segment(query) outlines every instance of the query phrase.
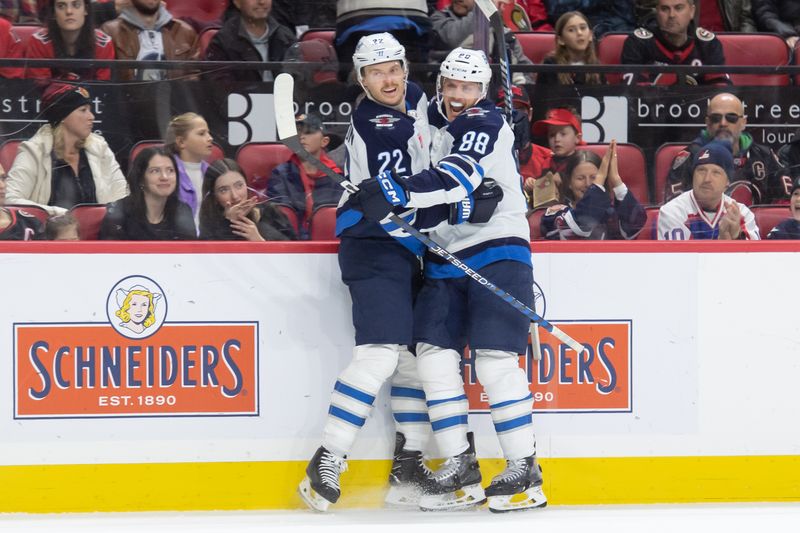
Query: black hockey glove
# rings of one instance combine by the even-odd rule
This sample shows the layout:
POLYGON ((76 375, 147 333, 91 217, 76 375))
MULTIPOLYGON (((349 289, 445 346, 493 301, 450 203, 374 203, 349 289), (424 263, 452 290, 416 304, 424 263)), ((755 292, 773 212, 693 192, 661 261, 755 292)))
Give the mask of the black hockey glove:
POLYGON ((395 179, 391 171, 384 171, 373 179, 366 179, 358 185, 359 191, 350 197, 350 203, 352 208, 363 213, 364 217, 368 220, 376 222, 381 221, 389 215, 394 207, 405 206, 408 200, 408 194, 404 186, 400 181, 395 179))
POLYGON ((499 203, 503 197, 503 193, 502 189, 493 178, 484 178, 481 184, 470 196, 459 202, 450 205, 449 224, 456 225, 464 222, 477 223, 485 223, 489 221, 499 203))

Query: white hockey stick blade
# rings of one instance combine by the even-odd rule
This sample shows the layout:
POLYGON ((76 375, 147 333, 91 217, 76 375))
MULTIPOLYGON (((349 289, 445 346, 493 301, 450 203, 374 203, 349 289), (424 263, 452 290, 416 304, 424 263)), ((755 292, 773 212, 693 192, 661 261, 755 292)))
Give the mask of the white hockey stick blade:
POLYGON ((294 114, 294 104, 293 100, 294 88, 294 81, 291 75, 287 73, 281 73, 275 78, 273 87, 274 93, 274 106, 275 116, 279 139, 287 139, 297 135, 297 129, 294 114), (288 94, 288 102, 286 97, 288 94))
POLYGON ((485 15, 487 19, 491 18, 497 12, 497 8, 492 0, 474 0, 480 10, 485 15))

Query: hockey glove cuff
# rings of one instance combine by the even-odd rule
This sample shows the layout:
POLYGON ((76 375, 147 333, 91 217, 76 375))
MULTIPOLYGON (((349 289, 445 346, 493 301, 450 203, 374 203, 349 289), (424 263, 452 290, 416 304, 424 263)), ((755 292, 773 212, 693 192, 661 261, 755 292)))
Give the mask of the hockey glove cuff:
POLYGON ((351 197, 351 206, 355 209, 362 212, 367 220, 378 222, 389 215, 394 207, 405 206, 408 200, 408 194, 405 188, 399 181, 394 179, 391 171, 385 171, 374 178, 365 180, 359 184, 359 192, 351 197))
POLYGON ((503 192, 501 187, 492 178, 486 178, 476 190, 471 195, 459 202, 450 205, 449 224, 456 225, 464 222, 477 223, 485 223, 489 221, 499 203, 503 197, 503 192))

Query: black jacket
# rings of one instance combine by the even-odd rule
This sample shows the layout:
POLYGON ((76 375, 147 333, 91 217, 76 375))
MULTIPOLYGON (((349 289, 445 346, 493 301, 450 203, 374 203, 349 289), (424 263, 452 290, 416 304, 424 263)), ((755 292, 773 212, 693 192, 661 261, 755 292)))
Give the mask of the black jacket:
POLYGON ((753 15, 759 30, 769 32, 777 33, 785 39, 789 37, 800 35, 800 3, 795 0, 752 0, 752 7, 753 15))
MULTIPOLYGON (((267 203, 256 207, 260 212, 260 218, 257 227, 261 236, 267 241, 297 240, 297 236, 293 227, 287 216, 275 204, 267 203)), ((236 235, 232 232, 229 220, 223 217, 214 224, 207 224, 201 219, 200 224, 200 239, 205 240, 216 240, 221 241, 244 240, 244 238, 236 235)))
MULTIPOLYGON (((212 39, 207 48, 205 59, 211 61, 243 61, 262 62, 261 56, 258 51, 250 41, 238 15, 228 20, 212 39)), ((268 21, 268 58, 270 62, 282 62, 286 52, 290 46, 296 42, 295 34, 288 28, 278 23, 274 18, 270 17, 268 21)), ((231 81, 262 81, 262 70, 245 70, 221 69, 208 72, 204 75, 205 79, 231 81)), ((273 71, 273 77, 279 72, 273 71)))
POLYGON ((158 241, 167 240, 195 240, 197 235, 191 208, 182 202, 178 202, 173 218, 166 218, 158 224, 152 224, 133 215, 131 197, 129 196, 108 205, 106 215, 102 221, 99 236, 100 240, 158 241))

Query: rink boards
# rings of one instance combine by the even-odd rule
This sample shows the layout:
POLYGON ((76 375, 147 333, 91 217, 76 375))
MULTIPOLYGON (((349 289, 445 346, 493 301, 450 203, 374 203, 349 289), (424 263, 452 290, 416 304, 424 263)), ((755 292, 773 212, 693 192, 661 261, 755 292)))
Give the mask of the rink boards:
MULTIPOLYGON (((0 368, 0 512, 117 511, 169 509, 287 509, 301 506, 295 491, 308 458, 318 446, 332 384, 349 359, 353 343, 349 296, 339 278, 335 243, 244 244, 0 243, 3 303, 0 307, 0 345, 7 356, 0 368), (135 305, 152 302, 152 322, 141 322, 135 305)), ((800 393, 797 385, 800 334, 793 274, 800 270, 800 249, 795 243, 536 243, 533 250, 534 274, 542 292, 536 309, 587 346, 582 358, 544 334, 541 363, 522 357, 536 400, 534 420, 547 493, 552 504, 800 500, 800 393)), ((394 432, 384 389, 351 455, 341 506, 377 506, 382 501, 394 432)), ((469 358, 465 359, 464 372, 472 410, 470 418, 485 479, 502 469, 501 453, 469 358)))

